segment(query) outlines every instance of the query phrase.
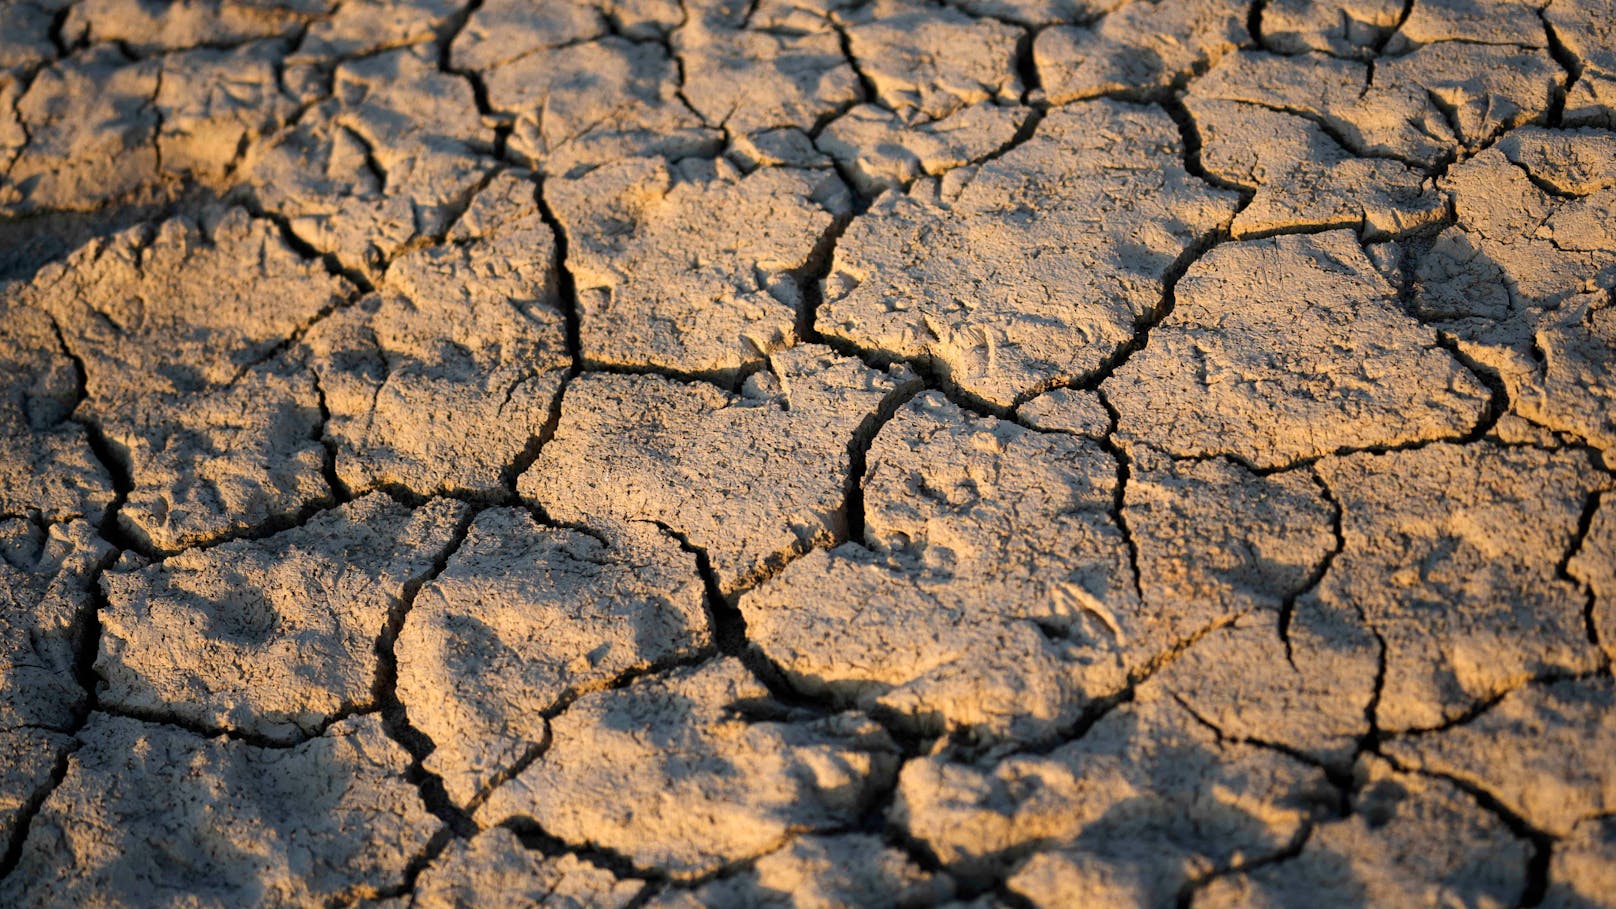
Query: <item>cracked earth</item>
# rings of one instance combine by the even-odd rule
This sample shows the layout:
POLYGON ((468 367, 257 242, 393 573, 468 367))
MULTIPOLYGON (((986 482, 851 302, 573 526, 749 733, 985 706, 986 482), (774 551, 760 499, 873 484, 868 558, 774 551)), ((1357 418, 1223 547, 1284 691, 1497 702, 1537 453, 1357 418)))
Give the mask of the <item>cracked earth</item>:
POLYGON ((1616 906, 1616 6, 1613 0, 329 0, 3 0, 0 30, 0 905, 17 906, 1195 907, 1616 906))

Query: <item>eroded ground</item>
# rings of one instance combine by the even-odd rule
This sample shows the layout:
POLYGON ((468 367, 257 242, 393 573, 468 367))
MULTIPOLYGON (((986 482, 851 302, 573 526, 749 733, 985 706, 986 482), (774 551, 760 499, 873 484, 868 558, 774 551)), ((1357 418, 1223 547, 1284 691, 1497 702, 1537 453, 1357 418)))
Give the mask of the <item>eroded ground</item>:
POLYGON ((0 904, 8 906, 794 906, 1583 907, 1616 904, 1616 11, 1611 0, 255 0, 4 0, 0 23, 0 904))

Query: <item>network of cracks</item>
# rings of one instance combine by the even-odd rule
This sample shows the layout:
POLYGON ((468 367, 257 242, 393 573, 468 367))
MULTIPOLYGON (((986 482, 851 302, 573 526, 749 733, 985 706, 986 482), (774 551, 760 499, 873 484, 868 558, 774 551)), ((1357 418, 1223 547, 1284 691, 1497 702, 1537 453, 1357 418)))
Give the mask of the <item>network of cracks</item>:
POLYGON ((1331 906, 1601 906, 1616 888, 1616 5, 1610 0, 261 0, 8 0, 0 19, 0 901, 16 906, 1331 906))

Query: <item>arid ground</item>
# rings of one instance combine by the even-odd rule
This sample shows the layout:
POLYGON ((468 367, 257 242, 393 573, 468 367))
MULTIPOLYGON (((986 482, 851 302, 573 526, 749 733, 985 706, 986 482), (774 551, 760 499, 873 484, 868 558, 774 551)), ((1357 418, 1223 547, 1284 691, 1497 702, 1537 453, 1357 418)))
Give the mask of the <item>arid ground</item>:
POLYGON ((746 907, 1593 907, 1616 897, 1616 0, 0 0, 0 905, 7 907, 477 906, 746 907))

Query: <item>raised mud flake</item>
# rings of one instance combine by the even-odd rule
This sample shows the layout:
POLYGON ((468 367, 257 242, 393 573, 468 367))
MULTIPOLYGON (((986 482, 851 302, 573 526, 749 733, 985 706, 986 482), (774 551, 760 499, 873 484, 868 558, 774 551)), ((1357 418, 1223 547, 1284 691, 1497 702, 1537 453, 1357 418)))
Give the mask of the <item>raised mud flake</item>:
POLYGON ((771 371, 754 374, 735 395, 705 383, 672 381, 658 376, 590 374, 573 381, 566 391, 558 430, 517 485, 523 497, 537 502, 555 520, 588 524, 600 518, 661 523, 709 557, 721 591, 729 596, 756 582, 790 556, 827 544, 845 532, 845 486, 851 463, 850 447, 861 434, 871 431, 878 412, 917 383, 905 370, 877 371, 821 347, 805 345, 772 354, 771 371), (615 440, 610 448, 600 446, 599 439, 615 440))
POLYGON ((1616 128, 1616 3, 1611 0, 1560 0, 1545 7, 1543 17, 1560 41, 1580 64, 1580 76, 1567 87, 1563 121, 1568 125, 1585 125, 1616 128))
POLYGON ((102 679, 101 702, 127 710, 289 743, 317 732, 334 716, 371 703, 378 665, 377 639, 409 586, 426 575, 453 536, 464 505, 440 499, 413 511, 376 492, 268 538, 182 552, 148 567, 107 573, 102 581, 110 602, 101 612, 102 635, 95 669, 102 679))
POLYGON ((1260 20, 1262 44, 1270 50, 1288 54, 1302 53, 1310 50, 1327 52, 1339 57, 1358 58, 1371 56, 1379 42, 1391 33, 1402 16, 1405 4, 1400 0, 1272 0, 1263 6, 1260 20))
POLYGON ((1247 0, 1196 0, 1167 4, 1145 0, 1132 0, 1089 27, 1062 26, 1039 31, 1033 45, 1034 58, 1047 99, 1056 104, 1107 94, 1142 94, 1169 89, 1246 42, 1247 0))
POLYGON ((167 55, 161 61, 161 80, 155 96, 155 108, 162 121, 155 137, 163 171, 222 189, 243 148, 280 128, 295 111, 293 100, 280 91, 276 72, 286 49, 281 42, 259 42, 229 49, 206 48, 167 55))
POLYGON ((98 539, 84 521, 53 525, 47 530, 18 517, 0 520, 0 842, 11 843, 22 807, 49 782, 58 755, 70 744, 69 731, 86 697, 76 675, 76 656, 84 636, 83 616, 91 609, 90 587, 93 571, 112 556, 110 547, 98 539))
POLYGON ((749 906, 770 909, 812 909, 816 907, 887 906, 902 909, 937 906, 954 893, 949 875, 928 873, 901 852, 884 844, 879 837, 868 834, 802 835, 779 850, 761 858, 747 872, 708 883, 693 891, 667 891, 647 904, 654 909, 744 909, 749 906))
POLYGON ((623 854, 640 867, 655 869, 676 879, 692 878, 777 849, 793 834, 852 824, 897 768, 897 749, 880 727, 854 713, 793 720, 735 658, 722 658, 711 663, 633 682, 625 688, 585 695, 552 722, 552 745, 534 764, 494 792, 476 815, 479 823, 519 823, 529 817, 549 833, 571 844, 592 844, 623 854), (754 710, 785 719, 759 719, 747 714, 754 710))
POLYGON ((74 363, 62 350, 48 314, 4 299, 12 295, 0 288, 0 515, 21 516, 35 511, 46 521, 63 521, 78 517, 97 523, 113 500, 111 478, 90 448, 85 428, 71 420, 81 391, 74 363))
POLYGON ((78 0, 72 4, 62 28, 65 43, 121 44, 143 55, 202 46, 239 45, 255 39, 293 36, 300 28, 336 5, 332 0, 272 0, 243 4, 219 0, 184 0, 172 3, 153 4, 135 0, 78 0))
POLYGON ((156 140, 158 114, 154 105, 160 67, 156 61, 132 62, 110 45, 83 49, 43 69, 14 104, 21 132, 9 141, 18 149, 0 184, 0 214, 15 216, 50 210, 90 210, 155 182, 158 162, 156 140))
POLYGON ((1208 173, 1228 182, 1254 190, 1253 200, 1237 215, 1230 232, 1235 237, 1322 226, 1356 227, 1369 239, 1401 234, 1437 220, 1445 214, 1445 202, 1420 172, 1395 160, 1352 155, 1309 119, 1256 105, 1190 96, 1186 101, 1202 139, 1201 160, 1208 173))
POLYGON ((722 147, 722 134, 689 109, 679 97, 678 69, 662 44, 610 36, 598 40, 569 43, 538 50, 481 70, 492 109, 514 119, 508 148, 536 170, 553 175, 573 175, 626 158, 712 156, 722 147))
POLYGON ((695 558, 649 524, 617 524, 603 529, 601 539, 578 530, 543 527, 522 509, 484 511, 442 574, 421 589, 398 641, 399 695, 415 726, 437 744, 424 766, 441 776, 449 796, 464 806, 545 740, 546 718, 573 696, 659 664, 692 657, 712 645, 695 558))
POLYGON ((1137 326, 1160 304, 1164 277, 1184 251, 1233 216, 1236 194, 1212 189, 1183 169, 1177 128, 1162 111, 1097 100, 1056 110, 1042 120, 1033 138, 975 170, 950 172, 940 183, 920 181, 905 195, 887 194, 865 215, 854 220, 839 243, 817 318, 819 331, 886 357, 927 362, 956 388, 999 407, 1009 407, 1021 396, 1090 376, 1133 337, 1137 326))
POLYGON ((1547 909, 1585 909, 1609 900, 1611 894, 1616 888, 1616 816, 1580 822, 1569 835, 1555 844, 1549 872, 1549 887, 1541 905, 1547 909))
POLYGON ((1616 769, 1608 758, 1616 743, 1616 684, 1607 675, 1531 684, 1513 691, 1472 720, 1442 732, 1395 738, 1383 746, 1390 757, 1414 768, 1455 778, 1485 791, 1537 829, 1559 837, 1570 836, 1580 823, 1616 812, 1616 769))
POLYGON ((1480 442, 1464 446, 1436 444, 1414 450, 1326 459, 1316 468, 1342 505, 1344 546, 1317 590, 1298 605, 1306 609, 1315 597, 1323 607, 1361 611, 1365 623, 1386 643, 1385 677, 1377 708, 1378 725, 1383 731, 1436 727, 1537 675, 1594 670, 1602 657, 1586 638, 1583 616, 1587 595, 1556 572, 1572 543, 1587 495, 1610 484, 1589 462, 1587 453, 1575 450, 1552 452, 1480 442))
POLYGON ((482 124, 470 84, 465 79, 439 71, 434 50, 425 46, 387 51, 342 64, 334 72, 332 97, 302 115, 294 128, 253 149, 242 167, 264 207, 285 217, 298 237, 322 252, 333 254, 343 265, 377 276, 410 241, 440 238, 492 166, 481 155, 493 145, 493 133, 482 124))
POLYGON ((1616 345, 1616 311, 1609 302, 1610 285, 1616 278, 1616 232, 1609 213, 1616 204, 1616 185, 1578 161, 1606 152, 1606 143, 1595 133, 1523 130, 1451 170, 1441 186, 1450 194, 1459 223, 1440 234, 1414 268, 1414 311, 1454 337, 1466 354, 1499 373, 1516 413, 1552 429, 1571 432, 1606 450, 1616 449, 1616 375, 1609 362, 1616 345), (1570 198, 1547 192, 1532 180, 1561 181, 1570 198))
POLYGON ((848 35, 850 50, 877 93, 874 101, 910 123, 935 121, 975 104, 986 102, 1014 103, 1023 91, 1015 69, 1016 47, 1024 31, 990 19, 976 19, 949 9, 939 9, 911 0, 878 0, 873 4, 837 13, 848 35))
POLYGON ((443 244, 407 253, 393 263, 379 293, 332 315, 310 331, 305 341, 329 414, 323 433, 336 446, 336 475, 349 490, 401 486, 419 494, 496 490, 548 419, 568 365, 564 320, 558 305, 554 239, 538 210, 530 180, 503 174, 481 191, 443 244))
POLYGON ((187 905, 207 907, 304 905, 352 900, 401 883, 408 861, 424 847, 438 825, 404 775, 410 757, 387 737, 377 715, 349 718, 295 748, 261 748, 223 738, 209 739, 169 726, 98 714, 78 737, 82 743, 69 760, 67 774, 33 822, 16 870, 0 884, 0 903, 21 907, 122 903, 187 905))
POLYGON ((1253 104, 1302 115, 1322 123, 1355 154, 1394 158, 1422 168, 1435 168, 1462 150, 1478 148, 1506 130, 1545 116, 1562 72, 1546 51, 1441 42, 1375 62, 1372 81, 1367 63, 1315 53, 1294 57, 1244 50, 1229 54, 1190 87, 1191 96, 1253 104))
POLYGON ((1448 781, 1397 771, 1380 759, 1364 758, 1357 767, 1351 815, 1316 825, 1299 855, 1243 873, 1216 879, 1197 894, 1193 905, 1207 909, 1288 907, 1304 905, 1343 909, 1365 906, 1450 906, 1503 907, 1516 905, 1525 892, 1532 845, 1516 837, 1497 816, 1485 810, 1470 796, 1448 781))
POLYGON ((936 176, 981 159, 1009 144, 1031 112, 1025 108, 1005 106, 985 102, 968 106, 937 120, 919 124, 906 124, 899 116, 873 104, 860 104, 828 124, 814 143, 841 165, 859 192, 873 196, 885 189, 902 189, 920 176, 936 176))
POLYGON ((567 266, 577 287, 583 360, 592 365, 660 368, 726 378, 796 340, 795 327, 802 306, 801 275, 814 260, 823 239, 850 207, 846 189, 829 170, 763 167, 744 175, 723 158, 711 161, 693 159, 670 166, 659 161, 637 160, 603 166, 578 179, 549 182, 545 192, 569 240, 567 266))
MULTIPOLYGON (((1111 711, 1079 739, 1046 755, 1014 755, 982 765, 949 762, 943 755, 915 759, 904 765, 891 817, 961 879, 979 883, 1001 874, 1031 852, 1050 854, 1027 864, 1010 886, 1036 902, 1041 898, 1036 864, 1053 861, 1071 866, 1057 877, 1095 893, 1106 880, 1127 884, 1134 900, 1145 905, 1169 904, 1185 882, 1232 865, 1275 855, 1290 846, 1319 811, 1326 786, 1319 770, 1282 754, 1220 738, 1163 691, 1146 684, 1132 701, 1111 711)), ((1056 893, 1048 894, 1049 905, 1061 905, 1056 893)))
POLYGON ((493 827, 467 840, 453 843, 420 873, 412 893, 384 904, 395 909, 469 909, 496 904, 552 909, 622 909, 633 901, 645 885, 639 881, 619 879, 616 875, 569 854, 551 858, 525 848, 515 833, 503 827, 493 827))
POLYGON ((743 135, 785 127, 807 131, 860 99, 860 86, 854 70, 842 51, 840 39, 828 17, 789 0, 764 0, 742 26, 742 4, 717 4, 693 13, 673 35, 672 48, 682 61, 682 93, 706 125, 743 135))
POLYGON ((1263 468, 1276 468, 1341 450, 1392 446, 1463 435, 1480 421, 1489 401, 1486 387, 1436 342, 1436 333, 1408 317, 1398 305, 1397 292, 1372 265, 1350 232, 1332 232, 1223 244, 1198 260, 1177 284, 1175 310, 1151 333, 1150 344, 1120 367, 1101 387, 1119 413, 1119 433, 1184 457, 1228 455, 1263 468))
POLYGON ((1118 690, 1148 641, 1128 566, 1124 540, 1108 513, 1114 502, 1115 463, 1097 444, 1062 434, 1040 434, 994 418, 971 418, 933 391, 905 405, 874 440, 864 481, 865 539, 805 557, 740 601, 750 640, 783 669, 797 688, 894 715, 910 727, 934 734, 961 728, 994 738, 1043 739, 1074 718, 1086 700, 1118 690))

